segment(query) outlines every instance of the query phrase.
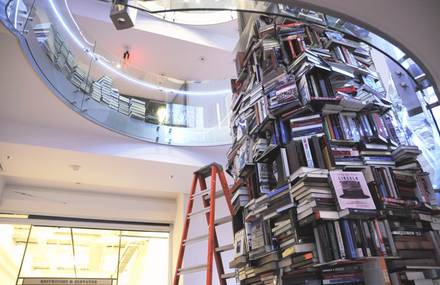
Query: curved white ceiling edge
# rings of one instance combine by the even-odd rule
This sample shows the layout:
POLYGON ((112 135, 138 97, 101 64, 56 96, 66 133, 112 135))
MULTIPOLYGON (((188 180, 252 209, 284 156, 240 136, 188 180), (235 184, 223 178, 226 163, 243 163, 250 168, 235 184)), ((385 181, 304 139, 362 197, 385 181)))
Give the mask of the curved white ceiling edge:
MULTIPOLYGON (((174 94, 179 95, 198 96, 221 95, 227 95, 231 94, 231 89, 226 89, 211 91, 205 91, 201 92, 193 91, 187 91, 169 88, 157 85, 138 79, 118 70, 109 64, 107 60, 100 55, 93 52, 89 47, 85 45, 82 41, 70 28, 61 14, 53 0, 49 0, 49 3, 52 10, 58 21, 66 32, 76 45, 97 62, 103 67, 115 75, 141 87, 166 93, 174 94)), ((77 27, 78 27, 75 21, 74 22, 77 27)), ((81 34, 80 30, 77 31, 81 34)))

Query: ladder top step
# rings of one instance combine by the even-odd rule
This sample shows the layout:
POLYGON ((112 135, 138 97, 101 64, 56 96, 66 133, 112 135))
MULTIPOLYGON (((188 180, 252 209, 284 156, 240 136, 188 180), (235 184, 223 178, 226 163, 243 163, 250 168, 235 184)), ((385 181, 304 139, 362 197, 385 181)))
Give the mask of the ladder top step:
POLYGON ((216 226, 224 224, 232 221, 232 216, 226 216, 221 218, 220 218, 216 220, 215 221, 214 223, 216 226))
POLYGON ((203 271, 204 270, 206 270, 207 266, 207 264, 199 264, 201 265, 197 265, 185 268, 180 268, 178 271, 178 273, 179 275, 187 273, 203 271))
POLYGON ((220 246, 215 249, 216 252, 223 252, 227 251, 232 250, 234 249, 234 245, 232 244, 227 244, 229 245, 220 246))
POLYGON ((201 176, 204 178, 211 176, 211 167, 214 166, 217 168, 218 173, 222 171, 223 171, 223 167, 220 164, 216 163, 212 163, 210 164, 205 166, 194 172, 194 174, 196 174, 201 176))
POLYGON ((193 212, 189 214, 188 213, 188 217, 192 217, 197 215, 206 213, 210 211, 210 209, 208 206, 207 208, 203 208, 200 210, 193 212))
POLYGON ((231 272, 231 273, 222 274, 221 277, 223 279, 228 279, 235 278, 235 272, 231 272))
POLYGON ((186 244, 194 242, 201 241, 208 239, 209 235, 207 234, 205 235, 198 236, 190 238, 189 238, 185 240, 184 241, 185 246, 186 244))

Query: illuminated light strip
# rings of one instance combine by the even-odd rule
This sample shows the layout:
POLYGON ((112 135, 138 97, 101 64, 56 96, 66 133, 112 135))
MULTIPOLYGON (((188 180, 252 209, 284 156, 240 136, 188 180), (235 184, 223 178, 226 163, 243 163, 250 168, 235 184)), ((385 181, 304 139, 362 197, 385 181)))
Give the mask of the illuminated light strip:
POLYGON ((76 27, 76 28, 80 34, 83 40, 89 45, 93 47, 94 45, 94 44, 87 40, 87 39, 84 35, 80 29, 78 25, 74 19, 73 15, 72 14, 69 6, 67 2, 67 0, 64 0, 64 3, 67 9, 69 15, 72 21, 76 27))
POLYGON ((7 218, 24 219, 28 219, 28 215, 20 214, 12 214, 0 213, 0 218, 7 218))
POLYGON ((93 58, 102 66, 113 73, 131 82, 139 85, 146 88, 155 90, 167 93, 171 93, 181 95, 192 95, 196 96, 217 95, 228 95, 232 93, 230 89, 226 89, 214 91, 207 91, 203 92, 179 90, 160 86, 140 80, 119 71, 114 68, 110 65, 103 61, 109 61, 98 54, 92 52, 89 48, 85 47, 81 41, 70 29, 59 12, 54 3, 53 0, 49 0, 50 5, 52 10, 64 29, 75 43, 89 56, 93 58))
POLYGON ((20 0, 17 0, 16 5, 15 13, 14 22, 14 26, 16 30, 17 28, 18 16, 18 12, 19 8, 20 0))

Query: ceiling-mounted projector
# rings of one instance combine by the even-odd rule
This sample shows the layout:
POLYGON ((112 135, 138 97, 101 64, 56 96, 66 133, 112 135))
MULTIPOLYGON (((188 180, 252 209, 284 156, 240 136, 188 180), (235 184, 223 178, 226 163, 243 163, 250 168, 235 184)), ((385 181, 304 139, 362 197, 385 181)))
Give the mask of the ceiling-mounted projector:
POLYGON ((137 8, 128 7, 127 5, 135 5, 136 0, 114 0, 111 9, 110 13, 110 17, 116 29, 119 30, 128 29, 134 26, 137 13, 137 8))

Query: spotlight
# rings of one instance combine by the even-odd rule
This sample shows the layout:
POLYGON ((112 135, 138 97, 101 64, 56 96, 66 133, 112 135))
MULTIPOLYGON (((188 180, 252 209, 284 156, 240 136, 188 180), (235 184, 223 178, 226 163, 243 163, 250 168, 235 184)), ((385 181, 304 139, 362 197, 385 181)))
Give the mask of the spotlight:
POLYGON ((157 109, 157 115, 159 123, 162 124, 165 122, 167 116, 167 112, 165 107, 161 107, 157 109))
POLYGON ((135 21, 137 13, 137 9, 129 7, 126 5, 136 2, 133 0, 114 0, 111 9, 110 13, 110 17, 116 29, 119 30, 128 29, 134 26, 135 21))

